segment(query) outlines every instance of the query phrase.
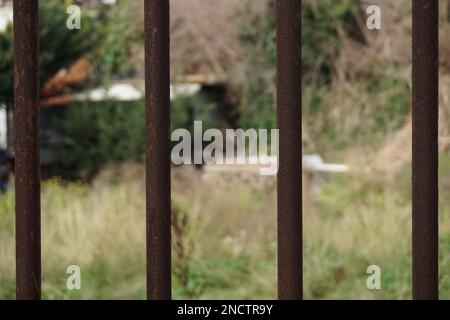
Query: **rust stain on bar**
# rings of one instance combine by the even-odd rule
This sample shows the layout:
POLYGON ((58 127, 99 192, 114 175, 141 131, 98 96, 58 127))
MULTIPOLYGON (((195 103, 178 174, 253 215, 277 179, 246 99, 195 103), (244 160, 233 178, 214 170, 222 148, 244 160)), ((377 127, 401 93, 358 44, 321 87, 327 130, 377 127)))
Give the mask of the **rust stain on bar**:
POLYGON ((413 0, 413 7, 412 76, 413 107, 412 140, 412 199, 413 221, 412 225, 413 239, 413 299, 428 300, 438 299, 438 0, 413 0))
POLYGON ((277 121, 280 132, 279 147, 279 165, 277 189, 278 196, 278 299, 289 300, 302 299, 303 282, 302 232, 302 158, 301 115, 301 0, 277 0, 276 4, 277 20, 277 121))
POLYGON ((14 124, 15 150, 15 171, 16 249, 16 298, 22 300, 40 300, 41 288, 41 254, 40 231, 40 170, 39 147, 39 36, 38 0, 15 0, 13 5, 14 17, 14 124))
POLYGON ((160 300, 171 299, 171 203, 170 174, 170 61, 169 56, 170 52, 169 15, 169 0, 154 0, 145 2, 145 62, 146 76, 145 80, 146 98, 146 191, 147 231, 147 299, 160 300))

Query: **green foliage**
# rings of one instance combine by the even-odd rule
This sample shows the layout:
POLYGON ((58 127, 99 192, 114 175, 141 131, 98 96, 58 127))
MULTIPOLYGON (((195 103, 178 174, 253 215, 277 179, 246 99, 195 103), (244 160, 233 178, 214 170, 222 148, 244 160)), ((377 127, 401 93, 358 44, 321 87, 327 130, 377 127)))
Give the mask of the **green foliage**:
MULTIPOLYGON (((239 37, 243 47, 244 57, 246 62, 244 66, 245 77, 242 97, 241 120, 241 126, 245 127, 266 128, 276 128, 276 113, 275 88, 276 40, 275 1, 267 0, 260 4, 266 6, 266 10, 260 10, 260 14, 250 14, 252 9, 248 1, 244 2, 241 14, 247 18, 241 23, 239 37)), ((360 7, 360 2, 355 0, 335 1, 328 0, 324 1, 306 1, 303 6, 302 25, 302 57, 304 82, 307 84, 314 80, 326 83, 330 81, 334 63, 341 47, 343 34, 356 39, 361 39, 361 34, 356 19, 357 14, 360 7)))
POLYGON ((190 203, 186 201, 172 201, 172 208, 171 213, 173 242, 172 249, 174 261, 173 266, 173 271, 174 277, 180 289, 180 294, 185 295, 190 298, 197 297, 201 294, 204 289, 205 283, 204 274, 194 266, 198 262, 195 255, 197 244, 192 239, 192 235, 193 229, 198 221, 195 221, 196 217, 190 209, 190 203))
POLYGON ((119 1, 118 4, 105 11, 105 9, 101 9, 98 18, 101 23, 101 28, 104 35, 102 43, 92 61, 98 77, 109 80, 112 76, 125 75, 129 75, 133 66, 130 60, 130 56, 134 47, 142 48, 143 42, 140 33, 130 26, 136 18, 136 8, 132 6, 127 8, 128 1, 119 1))
POLYGON ((245 77, 243 83, 243 89, 241 103, 241 109, 240 126, 244 128, 276 128, 275 107, 275 92, 273 87, 273 83, 275 74, 276 52, 276 40, 274 6, 274 1, 263 1, 260 5, 268 7, 261 14, 251 15, 253 9, 248 1, 245 1, 239 15, 245 17, 240 26, 239 38, 242 45, 245 60, 244 69, 245 77))
MULTIPOLYGON (((63 137, 63 143, 56 144, 56 161, 59 175, 70 178, 90 178, 108 163, 119 163, 125 161, 143 161, 145 149, 145 108, 143 100, 132 102, 124 102, 111 100, 103 102, 78 102, 70 104, 63 113, 54 119, 51 126, 56 128, 59 136, 63 137)), ((172 129, 183 128, 192 129, 194 97, 183 97, 172 102, 171 123, 172 129)), ((206 121, 206 126, 210 122, 206 121)))
POLYGON ((400 128, 404 123, 405 119, 409 112, 409 106, 411 103, 411 99, 410 88, 406 82, 390 78, 374 78, 368 88, 369 95, 372 100, 377 101, 372 111, 373 113, 373 119, 372 126, 367 129, 368 131, 390 133, 400 128), (382 94, 383 98, 379 99, 382 94))
MULTIPOLYGON (((67 13, 65 5, 58 1, 51 0, 39 3, 40 32, 40 79, 41 85, 59 70, 70 65, 85 54, 93 50, 100 45, 104 36, 104 31, 101 26, 101 22, 91 15, 82 10, 82 28, 79 30, 69 30, 66 26, 67 13)), ((0 84, 0 101, 5 102, 11 102, 13 98, 13 56, 12 27, 10 24, 5 32, 0 33, 0 84)))
POLYGON ((12 27, 13 26, 9 25, 4 33, 0 33, 0 83, 2 84, 0 87, 0 102, 6 102, 12 100, 13 92, 13 44, 11 35, 12 33, 12 27))
POLYGON ((2 221, 4 229, 3 228, 3 233, 13 235, 14 233, 14 223, 12 215, 13 211, 14 213, 15 203, 15 196, 13 191, 8 191, 1 194, 0 195, 0 220, 2 221))
POLYGON ((357 143, 364 145, 376 146, 384 141, 384 137, 398 129, 404 124, 410 110, 411 98, 410 89, 405 81, 379 75, 368 80, 362 79, 350 86, 335 85, 331 86, 305 86, 303 100, 303 121, 310 137, 317 137, 314 142, 316 148, 310 151, 307 144, 307 152, 319 152, 323 154, 327 151, 342 150, 357 143))
POLYGON ((114 101, 107 101, 99 103, 84 102, 71 104, 61 118, 56 120, 54 124, 60 135, 70 139, 70 144, 58 144, 56 152, 57 161, 60 167, 60 174, 65 177, 76 178, 80 173, 83 178, 90 178, 105 164, 130 160, 138 161, 143 160, 145 148, 144 133, 145 120, 144 101, 126 103, 114 101))
POLYGON ((171 102, 171 126, 172 130, 179 128, 184 128, 192 132, 193 130, 193 123, 198 120, 202 122, 204 130, 213 127, 217 126, 213 118, 214 116, 214 110, 218 109, 214 101, 203 101, 200 96, 193 96, 183 96, 178 98, 171 102))
POLYGON ((66 10, 66 6, 57 1, 47 1, 40 4, 39 8, 40 20, 40 80, 42 84, 63 67, 67 67, 77 59, 96 48, 101 43, 105 31, 99 28, 100 24, 96 17, 90 14, 83 8, 81 13, 82 19, 82 25, 81 29, 69 30, 66 26, 67 15, 66 10))
POLYGON ((304 74, 308 82, 314 78, 320 81, 329 81, 333 71, 333 67, 342 45, 342 36, 346 36, 362 42, 362 35, 357 20, 361 4, 359 0, 344 0, 340 1, 328 0, 321 1, 307 1, 303 7, 302 24, 302 62, 304 70, 304 74))
MULTIPOLYGON (((125 73, 131 48, 137 40, 128 33, 124 34, 127 29, 126 25, 130 19, 130 12, 126 13, 121 10, 121 6, 116 6, 112 9, 103 8, 97 12, 82 6, 81 18, 81 29, 70 30, 66 27, 67 13, 67 5, 57 0, 41 1, 39 5, 40 25, 40 81, 41 85, 62 68, 67 68, 78 59, 87 55, 94 67, 91 77, 101 80, 109 77, 113 74, 125 73)), ((12 25, 8 25, 6 32, 0 33, 0 84, 0 102, 11 102, 13 98, 13 58, 12 25)))
POLYGON ((194 118, 192 104, 193 106, 194 100, 192 97, 184 97, 175 100, 171 104, 171 130, 174 130, 178 128, 190 128, 193 126, 193 122, 194 118))

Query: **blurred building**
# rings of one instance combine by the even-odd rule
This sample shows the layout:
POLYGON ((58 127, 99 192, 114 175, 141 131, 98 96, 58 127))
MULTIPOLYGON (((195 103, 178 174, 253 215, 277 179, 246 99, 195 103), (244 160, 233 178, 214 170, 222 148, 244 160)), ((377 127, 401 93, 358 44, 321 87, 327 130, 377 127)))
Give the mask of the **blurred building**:
POLYGON ((9 23, 13 21, 13 14, 12 3, 13 2, 0 0, 0 32, 4 31, 9 23))
POLYGON ((118 0, 75 0, 74 3, 74 4, 85 5, 92 7, 98 6, 101 5, 116 5, 118 0))

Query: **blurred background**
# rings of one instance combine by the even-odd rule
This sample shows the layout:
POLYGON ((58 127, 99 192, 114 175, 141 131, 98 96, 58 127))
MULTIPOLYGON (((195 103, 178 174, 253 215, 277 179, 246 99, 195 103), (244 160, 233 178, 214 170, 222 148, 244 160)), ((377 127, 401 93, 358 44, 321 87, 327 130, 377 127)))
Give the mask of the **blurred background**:
MULTIPOLYGON (((411 5, 409 0, 319 0, 303 0, 303 82, 304 290, 306 299, 411 299, 411 5), (375 3, 382 8, 382 30, 368 30, 366 7, 375 3), (381 267, 381 290, 368 290, 366 269, 370 264, 381 267), (345 165, 344 173, 327 170, 324 163, 345 165)), ((42 216, 43 299, 145 299, 145 289, 144 74, 144 38, 143 1, 106 0, 72 1, 40 0, 42 216), (68 30, 66 9, 70 4, 79 4, 82 10, 80 30, 68 30), (68 290, 66 268, 75 264, 81 267, 81 290, 68 290)), ((276 299, 276 176, 259 176, 259 171, 249 166, 186 166, 172 168, 173 296, 177 299, 276 299)), ((276 49, 274 0, 171 0, 171 127, 192 129, 194 120, 203 120, 203 128, 276 128, 275 77, 276 49)), ((0 2, 0 171, 2 192, 0 196, 0 299, 15 299, 13 135, 12 131, 13 71, 12 32, 12 0, 0 2)), ((442 299, 450 299, 450 117, 450 37, 450 0, 440 0, 440 116, 439 120, 440 174, 440 291, 442 299)))

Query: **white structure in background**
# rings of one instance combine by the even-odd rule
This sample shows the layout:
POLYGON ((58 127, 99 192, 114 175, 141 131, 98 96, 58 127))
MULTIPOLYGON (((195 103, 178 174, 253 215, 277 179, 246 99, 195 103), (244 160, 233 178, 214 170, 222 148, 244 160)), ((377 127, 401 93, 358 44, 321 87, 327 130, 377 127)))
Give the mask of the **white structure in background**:
POLYGON ((6 30, 7 25, 13 21, 13 11, 12 4, 10 3, 6 3, 0 6, 0 32, 2 32, 6 30))
POLYGON ((322 184, 326 179, 327 174, 332 173, 344 173, 349 171, 349 166, 342 164, 333 164, 325 163, 321 156, 317 154, 310 155, 304 155, 302 158, 303 180, 304 187, 306 198, 306 202, 311 201, 312 197, 319 192, 322 184))
MULTIPOLYGON (((302 169, 303 191, 305 207, 311 206, 314 201, 314 196, 319 192, 322 185, 329 174, 336 174, 345 173, 350 170, 349 166, 342 164, 337 164, 325 163, 320 155, 316 154, 302 155, 302 169)), ((278 160, 276 155, 251 155, 240 158, 240 162, 245 162, 248 164, 234 165, 216 165, 212 164, 203 166, 203 172, 205 173, 202 177, 202 179, 207 180, 216 177, 220 177, 218 181, 223 181, 222 176, 218 175, 229 174, 230 177, 234 174, 247 174, 254 175, 255 177, 260 175, 260 167, 268 163, 273 163, 278 160), (256 163, 258 164, 249 164, 250 162, 256 163)), ((264 176, 266 180, 276 178, 276 174, 272 176, 264 176)))
POLYGON ((108 88, 97 88, 84 93, 80 93, 73 95, 73 99, 79 101, 102 101, 107 100, 130 101, 138 100, 143 98, 143 92, 135 87, 131 84, 127 83, 118 83, 112 85, 108 88))
POLYGON ((0 104, 0 149, 2 150, 6 150, 7 148, 7 109, 6 105, 2 104, 0 104))
POLYGON ((313 154, 311 155, 303 155, 302 160, 303 170, 311 172, 320 172, 327 173, 325 172, 334 173, 341 173, 348 172, 349 168, 347 165, 339 164, 326 164, 319 154, 313 154))
MULTIPOLYGON (((112 84, 107 88, 97 88, 86 92, 73 95, 73 99, 79 101, 101 101, 108 100, 129 101, 133 101, 143 99, 145 94, 144 86, 144 82, 136 84, 136 81, 120 81, 112 84)), ((184 96, 193 96, 201 90, 201 85, 196 83, 177 83, 170 85, 170 99, 172 100, 184 96)))
MULTIPOLYGON (((317 154, 313 154, 311 155, 303 155, 302 160, 302 170, 306 173, 308 173, 314 177, 320 177, 327 173, 344 173, 349 171, 349 166, 344 164, 337 164, 325 163, 321 156, 317 154)), ((246 163, 242 165, 224 166, 226 165, 205 165, 205 168, 212 167, 214 171, 224 171, 222 172, 241 171, 258 172, 258 169, 261 164, 277 163, 278 159, 276 155, 249 155, 251 156, 240 157, 233 162, 238 163, 246 163)))

